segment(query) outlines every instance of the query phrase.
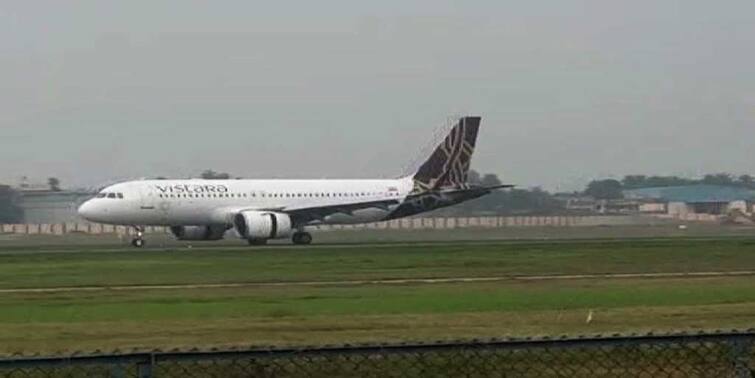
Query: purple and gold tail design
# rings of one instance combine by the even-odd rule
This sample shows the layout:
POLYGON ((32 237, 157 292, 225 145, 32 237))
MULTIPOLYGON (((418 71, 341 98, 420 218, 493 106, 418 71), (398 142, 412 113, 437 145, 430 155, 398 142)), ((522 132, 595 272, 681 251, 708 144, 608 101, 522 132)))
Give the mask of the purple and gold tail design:
POLYGON ((465 188, 478 132, 482 117, 470 116, 459 119, 445 139, 435 150, 430 157, 419 169, 414 176, 414 192, 419 193, 451 188, 465 188))
POLYGON ((442 143, 437 147, 429 158, 411 178, 413 182, 413 190, 396 209, 387 216, 386 220, 399 218, 453 205, 488 194, 490 190, 486 188, 470 186, 467 182, 468 174, 480 124, 481 117, 463 117, 456 123, 442 143))

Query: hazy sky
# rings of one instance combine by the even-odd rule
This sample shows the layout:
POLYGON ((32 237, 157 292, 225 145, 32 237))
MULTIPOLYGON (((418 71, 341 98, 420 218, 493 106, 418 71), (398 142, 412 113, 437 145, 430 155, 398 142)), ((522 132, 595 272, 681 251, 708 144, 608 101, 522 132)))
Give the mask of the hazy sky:
POLYGON ((3 1, 0 5, 0 180, 14 184, 23 174, 41 183, 49 176, 59 176, 66 185, 90 185, 115 180, 161 175, 187 178, 208 167, 247 177, 391 177, 402 173, 450 116, 466 113, 484 116, 473 166, 481 171, 500 173, 506 182, 552 189, 575 189, 591 178, 634 173, 694 175, 717 171, 755 174, 755 3, 751 0, 711 0, 415 1, 186 1, 3 1))

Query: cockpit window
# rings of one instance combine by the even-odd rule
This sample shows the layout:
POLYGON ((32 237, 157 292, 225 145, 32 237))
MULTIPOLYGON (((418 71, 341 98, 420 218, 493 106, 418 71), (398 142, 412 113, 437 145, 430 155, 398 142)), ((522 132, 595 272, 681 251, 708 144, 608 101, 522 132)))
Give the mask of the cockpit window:
POLYGON ((106 197, 107 194, 105 193, 98 193, 96 197, 97 198, 102 198, 106 197))
POLYGON ((107 196, 107 198, 116 198, 116 194, 114 193, 108 193, 107 196))
POLYGON ((122 199, 124 198, 123 193, 117 193, 117 198, 122 199))

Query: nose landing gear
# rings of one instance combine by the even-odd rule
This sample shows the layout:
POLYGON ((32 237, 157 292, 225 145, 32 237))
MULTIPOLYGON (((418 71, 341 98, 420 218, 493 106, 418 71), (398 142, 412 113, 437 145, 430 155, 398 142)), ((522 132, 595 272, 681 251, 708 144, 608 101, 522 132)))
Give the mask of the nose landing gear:
POLYGON ((136 236, 132 239, 131 244, 133 247, 140 248, 144 247, 145 243, 145 241, 143 237, 144 235, 144 227, 134 226, 134 228, 136 231, 136 236))

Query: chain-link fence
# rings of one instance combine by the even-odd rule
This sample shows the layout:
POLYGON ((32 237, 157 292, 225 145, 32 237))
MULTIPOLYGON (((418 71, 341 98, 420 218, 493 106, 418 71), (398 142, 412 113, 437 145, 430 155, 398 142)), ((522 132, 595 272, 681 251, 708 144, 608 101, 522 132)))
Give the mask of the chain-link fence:
POLYGON ((388 345, 336 346, 283 349, 279 348, 157 352, 102 355, 74 355, 62 357, 19 357, 0 360, 0 376, 21 378, 52 377, 134 377, 142 378, 209 377, 478 377, 717 377, 755 378, 755 330, 744 332, 693 334, 561 338, 557 339, 516 339, 388 345))

